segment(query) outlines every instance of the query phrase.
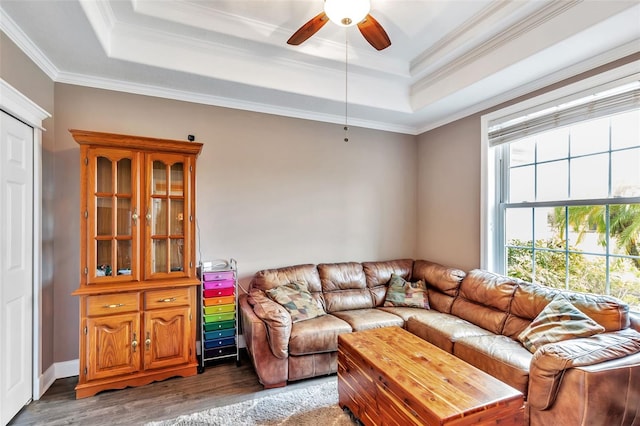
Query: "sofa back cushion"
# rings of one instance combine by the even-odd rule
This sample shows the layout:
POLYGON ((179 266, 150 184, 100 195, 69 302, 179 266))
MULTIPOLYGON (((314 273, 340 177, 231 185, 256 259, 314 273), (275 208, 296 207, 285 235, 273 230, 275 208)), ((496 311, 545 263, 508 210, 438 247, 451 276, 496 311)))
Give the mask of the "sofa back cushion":
POLYGON ((451 313, 472 323, 497 334, 501 334, 504 325, 508 314, 513 295, 518 285, 519 280, 485 271, 476 269, 471 271, 462 281, 459 293, 452 306, 451 313))
POLYGON ((302 282, 306 284, 309 291, 315 299, 324 307, 324 301, 322 295, 322 289, 319 275, 315 264, 304 264, 274 269, 269 269, 258 271, 251 280, 250 289, 257 289, 265 292, 270 289, 294 282, 302 282))
POLYGON ((454 299, 458 294, 460 284, 465 276, 465 272, 459 269, 444 266, 440 264, 423 260, 416 260, 413 265, 412 280, 422 280, 427 284, 429 304, 431 308, 443 313, 450 313, 454 299))
POLYGON ((320 264, 317 267, 324 299, 326 312, 330 313, 347 310, 372 308, 374 306, 372 297, 366 282, 365 274, 361 263, 353 262, 348 262, 344 263, 320 264))
POLYGON ((532 283, 520 282, 515 292, 509 315, 502 333, 515 339, 547 305, 557 294, 562 293, 570 303, 597 323, 605 328, 606 332, 622 330, 630 326, 630 317, 628 304, 610 296, 563 291, 532 283))
POLYGON ((362 265, 366 280, 366 284, 370 291, 373 299, 374 306, 378 307, 383 305, 391 275, 395 274, 407 281, 411 280, 413 264, 413 259, 401 259, 399 260, 368 262, 363 262, 362 265))

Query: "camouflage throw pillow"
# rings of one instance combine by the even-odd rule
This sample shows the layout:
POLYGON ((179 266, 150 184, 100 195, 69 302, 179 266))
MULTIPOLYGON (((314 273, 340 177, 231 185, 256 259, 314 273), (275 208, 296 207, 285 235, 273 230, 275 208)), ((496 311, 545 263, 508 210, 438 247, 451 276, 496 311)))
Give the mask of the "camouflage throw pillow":
POLYGON ((308 290, 307 284, 302 281, 295 281, 290 283, 286 284, 267 290, 266 293, 269 298, 283 306, 290 314, 293 323, 321 316, 327 314, 324 310, 314 298, 308 290))
POLYGON ((575 338, 588 337, 605 331, 604 328, 574 306, 564 296, 560 295, 554 298, 538 315, 532 322, 517 338, 530 352, 535 353, 537 349, 546 344, 558 342, 575 338))
POLYGON ((427 309, 430 309, 427 290, 425 282, 421 280, 412 283, 405 280, 400 276, 395 274, 392 274, 388 287, 384 304, 384 306, 391 307, 391 306, 400 307, 415 307, 427 309))

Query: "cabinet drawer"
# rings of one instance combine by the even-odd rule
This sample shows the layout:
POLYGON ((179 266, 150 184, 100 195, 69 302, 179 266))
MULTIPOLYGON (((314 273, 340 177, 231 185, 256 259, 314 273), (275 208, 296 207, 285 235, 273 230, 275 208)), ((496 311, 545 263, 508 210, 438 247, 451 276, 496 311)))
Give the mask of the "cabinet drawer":
POLYGON ((136 293, 127 293, 87 296, 86 301, 87 315, 89 316, 106 315, 139 311, 139 293, 135 292, 136 293))
POLYGON ((227 305, 204 306, 204 311, 205 315, 210 315, 220 313, 235 312, 235 304, 231 304, 227 305))
POLYGON ((208 290, 212 289, 216 289, 233 288, 235 285, 235 281, 231 279, 232 280, 226 280, 203 282, 204 289, 208 290))
POLYGON ((228 296, 224 297, 220 297, 208 298, 203 299, 204 303, 204 306, 213 306, 217 305, 234 304, 235 302, 235 297, 233 296, 228 296))
POLYGON ((228 280, 233 280, 234 276, 234 272, 232 271, 216 271, 212 272, 204 272, 203 275, 203 281, 207 281, 228 280))
POLYGON ((186 287, 182 288, 155 290, 145 292, 145 309, 153 309, 187 305, 190 305, 190 288, 186 287))

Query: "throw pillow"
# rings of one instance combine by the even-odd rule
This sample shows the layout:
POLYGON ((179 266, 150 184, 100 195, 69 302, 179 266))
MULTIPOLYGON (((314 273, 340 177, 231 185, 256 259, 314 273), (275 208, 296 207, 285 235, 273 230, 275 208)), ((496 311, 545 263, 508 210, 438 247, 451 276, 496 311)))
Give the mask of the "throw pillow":
POLYGON ((384 306, 393 306, 397 307, 401 306, 408 307, 415 307, 429 309, 428 295, 426 285, 424 281, 420 280, 416 282, 408 282, 398 275, 392 274, 391 278, 388 285, 384 306))
POLYGON ((286 284, 267 290, 266 293, 269 298, 283 306, 290 314, 293 323, 317 317, 326 314, 324 310, 313 297, 309 291, 306 283, 302 281, 295 281, 290 283, 286 284))
POLYGON ((533 353, 542 346, 546 344, 582 337, 588 337, 605 331, 604 328, 574 306, 563 296, 560 295, 554 298, 538 315, 526 329, 518 336, 518 340, 531 352, 533 353))

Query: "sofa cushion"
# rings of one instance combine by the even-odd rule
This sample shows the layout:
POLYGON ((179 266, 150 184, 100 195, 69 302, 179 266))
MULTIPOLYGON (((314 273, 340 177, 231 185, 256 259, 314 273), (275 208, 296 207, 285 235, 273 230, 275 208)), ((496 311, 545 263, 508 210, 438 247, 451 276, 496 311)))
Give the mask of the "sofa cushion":
POLYGON ((451 313, 496 334, 501 334, 509 309, 513 295, 518 285, 519 280, 477 269, 466 275, 461 284, 459 293, 452 306, 451 313))
POLYGON ((328 313, 347 310, 372 308, 374 305, 370 290, 367 287, 365 276, 362 264, 355 262, 345 262, 347 263, 321 264, 317 266, 322 288, 323 296, 325 303, 325 308, 328 313))
POLYGON ((337 351, 338 335, 344 333, 348 333, 352 331, 351 326, 344 321, 332 315, 325 315, 308 320, 296 323, 292 325, 291 337, 289 343, 289 355, 304 355, 323 352, 337 351))
POLYGON ((313 298, 307 287, 306 283, 302 281, 295 281, 290 283, 282 285, 266 290, 267 296, 284 307, 289 312, 293 323, 310 319, 327 314, 317 300, 313 298))
POLYGON ((437 263, 421 260, 416 260, 414 264, 412 275, 412 280, 423 280, 427 284, 430 307, 444 313, 450 313, 454 298, 458 293, 460 284, 462 280, 466 275, 464 271, 454 268, 444 266, 437 263))
POLYGON ((604 327, 598 324, 571 304, 564 296, 558 295, 548 304, 523 332, 517 338, 527 349, 533 353, 545 344, 552 343, 582 337, 588 337, 605 331, 604 327))
POLYGON ((516 341, 505 336, 499 335, 460 337, 454 345, 453 354, 458 357, 515 388, 526 396, 528 389, 530 364, 533 355, 516 341))
POLYGON ((533 283, 520 282, 515 292, 508 317, 503 331, 505 335, 516 338, 546 306, 555 297, 560 294, 564 295, 575 307, 599 324, 603 326, 607 332, 621 330, 630 326, 630 317, 629 308, 627 304, 611 296, 598 295, 565 291, 560 290, 533 283))
POLYGON ((345 311, 334 312, 333 315, 345 321, 352 327, 353 331, 357 331, 390 326, 397 326, 402 327, 404 324, 404 320, 400 317, 391 313, 378 309, 360 309, 345 311))
POLYGON ((407 320, 405 327, 407 330, 430 343, 435 345, 448 352, 453 353, 454 343, 460 338, 472 336, 492 335, 493 333, 456 316, 438 312, 434 310, 421 310, 407 320))
POLYGON ((309 291, 313 294, 321 292, 320 278, 316 266, 312 264, 305 264, 273 269, 269 269, 258 271, 252 279, 250 287, 265 290, 295 281, 302 281, 306 283, 309 291))
POLYGON ((368 262, 363 262, 362 264, 366 279, 367 286, 370 290, 374 302, 374 306, 382 306, 385 299, 387 286, 392 274, 398 275, 407 280, 411 279, 413 264, 413 259, 399 259, 399 260, 368 262))
POLYGON ((410 282, 395 274, 392 274, 387 290, 384 305, 386 307, 390 306, 403 307, 414 307, 418 308, 429 309, 428 296, 425 283, 421 280, 414 282, 410 282))
POLYGON ((421 312, 426 310, 422 308, 408 307, 383 307, 376 308, 378 309, 393 314, 402 318, 405 323, 410 318, 421 312))

